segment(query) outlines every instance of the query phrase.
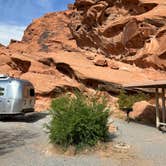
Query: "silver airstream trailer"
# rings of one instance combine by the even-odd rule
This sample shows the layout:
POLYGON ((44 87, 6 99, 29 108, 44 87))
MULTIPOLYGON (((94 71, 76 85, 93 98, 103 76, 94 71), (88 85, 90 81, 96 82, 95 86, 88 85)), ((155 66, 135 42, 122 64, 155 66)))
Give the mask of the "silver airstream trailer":
POLYGON ((34 111, 35 99, 35 93, 33 85, 28 81, 24 80, 17 79, 9 76, 0 74, 0 116, 5 115, 10 115, 23 113, 32 112, 34 111))

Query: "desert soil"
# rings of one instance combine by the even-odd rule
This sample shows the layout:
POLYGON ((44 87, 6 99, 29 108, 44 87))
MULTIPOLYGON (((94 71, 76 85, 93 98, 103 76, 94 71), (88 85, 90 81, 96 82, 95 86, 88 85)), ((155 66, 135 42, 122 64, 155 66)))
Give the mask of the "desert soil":
POLYGON ((105 152, 100 151, 95 153, 90 152, 87 154, 80 154, 75 156, 69 155, 62 155, 53 152, 49 150, 49 146, 48 136, 44 130, 43 125, 50 120, 49 114, 44 113, 37 113, 23 117, 8 118, 0 122, 0 165, 5 166, 57 166, 61 165, 70 166, 79 166, 83 165, 90 166, 96 165, 97 166, 105 166, 109 165, 114 166, 142 166, 146 165, 151 166, 165 166, 166 146, 166 135, 155 128, 147 126, 132 122, 128 123, 124 121, 118 119, 114 119, 114 123, 118 129, 115 135, 111 144, 113 146, 120 142, 124 143, 130 148, 124 151, 114 148, 111 148, 115 150, 105 152))

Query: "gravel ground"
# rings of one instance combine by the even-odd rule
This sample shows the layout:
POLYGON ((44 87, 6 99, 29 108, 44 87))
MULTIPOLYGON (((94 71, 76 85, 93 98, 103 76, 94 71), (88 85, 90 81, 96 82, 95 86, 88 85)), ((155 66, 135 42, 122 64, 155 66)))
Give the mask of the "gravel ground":
POLYGON ((146 126, 131 122, 129 124, 121 120, 115 119, 115 124, 118 128, 118 131, 115 136, 114 140, 114 144, 121 142, 125 143, 130 146, 131 150, 127 153, 116 152, 111 154, 108 158, 97 153, 91 153, 87 155, 65 156, 56 154, 48 153, 48 137, 43 128, 44 123, 49 122, 49 116, 45 113, 37 113, 26 117, 21 117, 9 118, 4 121, 0 121, 0 165, 5 166, 63 166, 61 165, 68 166, 120 166, 142 166, 146 165, 151 166, 165 166, 166 148, 166 135, 155 128, 146 126))

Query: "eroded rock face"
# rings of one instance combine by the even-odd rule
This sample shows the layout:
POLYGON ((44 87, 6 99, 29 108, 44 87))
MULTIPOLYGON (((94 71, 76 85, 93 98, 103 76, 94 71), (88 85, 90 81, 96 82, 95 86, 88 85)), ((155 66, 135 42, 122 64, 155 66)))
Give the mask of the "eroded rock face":
POLYGON ((50 13, 40 18, 35 20, 29 25, 25 31, 22 41, 18 41, 12 40, 8 47, 0 46, 0 73, 7 74, 16 77, 29 80, 35 85, 35 89, 37 93, 37 110, 46 109, 43 105, 49 106, 51 98, 66 91, 71 91, 74 89, 80 89, 80 86, 86 89, 90 88, 103 90, 116 93, 119 91, 120 85, 135 82, 146 82, 150 80, 161 80, 166 78, 166 73, 155 70, 150 68, 146 69, 142 69, 132 65, 117 61, 121 59, 129 63, 134 63, 139 66, 144 67, 165 68, 165 23, 164 18, 166 9, 163 4, 156 0, 151 2, 143 0, 138 1, 130 0, 125 1, 97 0, 77 0, 74 6, 71 6, 72 11, 50 13), (43 100, 48 103, 42 104, 43 100), (117 59, 112 61, 111 57, 117 59), (77 46, 79 46, 85 49, 81 49, 77 46), (94 62, 99 66, 95 66, 94 62))
POLYGON ((164 44, 166 39, 165 29, 166 25, 166 18, 165 20, 166 11, 165 0, 155 0, 151 1, 143 0, 76 0, 74 7, 75 9, 71 15, 71 22, 69 25, 72 35, 76 39, 77 43, 81 48, 103 54, 108 57, 122 60, 128 63, 134 63, 138 66, 145 68, 146 67, 152 67, 165 70, 166 69, 165 56, 166 45, 164 44))
POLYGON ((28 71, 31 65, 31 62, 29 61, 20 59, 15 57, 11 57, 11 59, 12 61, 7 63, 12 69, 21 71, 23 73, 29 72, 28 71))
POLYGON ((33 21, 25 30, 23 38, 21 42, 15 41, 12 40, 9 46, 9 49, 15 52, 23 53, 42 52, 46 53, 58 51, 56 50, 65 50, 70 52, 73 51, 77 51, 77 46, 75 41, 72 36, 68 27, 68 23, 71 21, 69 19, 70 11, 65 11, 63 12, 59 12, 49 13, 38 19, 34 20, 33 21))

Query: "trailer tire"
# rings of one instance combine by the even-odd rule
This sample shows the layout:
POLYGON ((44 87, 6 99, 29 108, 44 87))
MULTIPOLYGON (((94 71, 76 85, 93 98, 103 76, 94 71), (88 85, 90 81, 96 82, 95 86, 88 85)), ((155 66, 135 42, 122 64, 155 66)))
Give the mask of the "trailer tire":
POLYGON ((4 119, 4 115, 0 115, 0 121, 4 119))

